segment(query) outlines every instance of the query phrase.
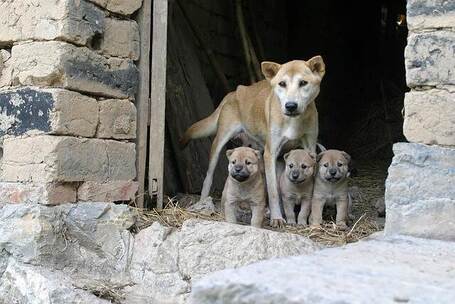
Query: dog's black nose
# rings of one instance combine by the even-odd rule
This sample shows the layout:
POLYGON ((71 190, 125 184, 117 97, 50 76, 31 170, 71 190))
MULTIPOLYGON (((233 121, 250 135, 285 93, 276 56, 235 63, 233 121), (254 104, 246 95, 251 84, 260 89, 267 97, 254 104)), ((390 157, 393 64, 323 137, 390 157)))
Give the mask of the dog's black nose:
POLYGON ((299 172, 292 172, 291 176, 292 176, 293 179, 297 179, 299 176, 299 172))
POLYGON ((285 105, 286 110, 290 112, 294 112, 297 108, 298 106, 296 102, 287 102, 285 105))
POLYGON ((335 176, 337 172, 337 170, 333 168, 329 169, 329 171, 330 175, 335 176))
POLYGON ((236 165, 235 164, 234 169, 236 172, 240 172, 243 168, 243 166, 241 165, 236 165))

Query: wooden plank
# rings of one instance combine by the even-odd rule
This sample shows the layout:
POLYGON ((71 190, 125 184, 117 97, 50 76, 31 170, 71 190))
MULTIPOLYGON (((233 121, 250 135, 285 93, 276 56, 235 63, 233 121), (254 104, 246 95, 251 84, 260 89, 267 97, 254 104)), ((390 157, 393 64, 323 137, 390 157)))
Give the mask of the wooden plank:
POLYGON ((149 160, 149 181, 148 188, 151 195, 156 196, 158 209, 163 208, 163 181, 164 159, 165 120, 165 101, 166 79, 167 38, 168 4, 168 0, 153 0, 153 23, 152 45, 151 86, 150 121, 149 160))
POLYGON ((152 7, 151 0, 144 0, 142 7, 138 14, 137 21, 139 26, 141 42, 140 53, 140 58, 138 63, 140 79, 139 86, 139 90, 136 103, 137 111, 137 127, 136 150, 136 159, 137 179, 139 186, 138 195, 136 199, 136 206, 139 208, 144 208, 145 180, 147 149, 147 132, 149 117, 150 83, 150 51, 151 29, 151 15, 152 7))

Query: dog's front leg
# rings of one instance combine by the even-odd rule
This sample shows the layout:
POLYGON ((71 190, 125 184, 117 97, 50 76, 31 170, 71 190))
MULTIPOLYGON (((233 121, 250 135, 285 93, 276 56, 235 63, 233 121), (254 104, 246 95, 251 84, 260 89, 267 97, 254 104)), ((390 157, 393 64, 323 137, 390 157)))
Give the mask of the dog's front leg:
POLYGON ((325 203, 325 197, 313 196, 311 204, 311 211, 310 222, 311 226, 318 227, 322 224, 322 218, 323 210, 325 203))
POLYGON ((301 147, 311 152, 316 152, 317 140, 317 134, 309 133, 311 134, 306 134, 302 137, 301 142, 301 147))
POLYGON ((282 197, 283 208, 285 213, 286 219, 286 223, 291 225, 296 224, 294 208, 295 208, 295 198, 293 199, 285 198, 287 197, 283 196, 282 197))
POLYGON ((307 226, 308 224, 308 217, 310 213, 311 205, 311 199, 303 199, 301 205, 301 209, 298 215, 297 223, 298 225, 307 226))
POLYGON ((235 200, 229 199, 231 198, 226 198, 223 203, 224 207, 224 213, 226 222, 233 223, 237 223, 236 212, 236 204, 235 200))
POLYGON ((281 213, 279 201, 278 185, 277 182, 276 169, 277 147, 273 148, 274 147, 266 144, 264 154, 264 161, 268 194, 269 201, 270 217, 270 225, 273 227, 283 227, 285 223, 281 213))
POLYGON ((347 195, 346 197, 340 198, 336 204, 337 211, 336 218, 336 224, 340 230, 345 230, 349 227, 347 226, 348 214, 348 204, 349 206, 347 195))
POLYGON ((251 206, 252 211, 251 226, 259 228, 263 227, 262 226, 265 215, 265 208, 264 203, 266 202, 260 202, 251 206))

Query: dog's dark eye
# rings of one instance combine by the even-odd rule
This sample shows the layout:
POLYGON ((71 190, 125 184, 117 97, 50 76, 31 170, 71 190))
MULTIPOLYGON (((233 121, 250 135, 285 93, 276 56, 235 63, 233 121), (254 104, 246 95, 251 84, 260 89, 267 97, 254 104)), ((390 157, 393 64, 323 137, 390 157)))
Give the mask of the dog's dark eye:
POLYGON ((280 87, 285 88, 286 86, 286 82, 282 81, 278 83, 280 87))
POLYGON ((289 164, 289 168, 293 168, 294 165, 293 164, 289 164))
POLYGON ((301 80, 299 83, 299 87, 301 87, 305 86, 308 82, 304 80, 301 80))
POLYGON ((302 169, 306 169, 308 167, 305 165, 301 165, 301 166, 302 169))
POLYGON ((337 163, 337 164, 338 167, 342 167, 344 165, 341 163, 337 163))
POLYGON ((236 162, 236 160, 234 160, 230 163, 235 164, 236 162))
POLYGON ((250 161, 246 160, 245 163, 246 165, 250 165, 252 163, 250 161))
POLYGON ((328 167, 328 163, 326 163, 322 166, 327 167, 328 167))

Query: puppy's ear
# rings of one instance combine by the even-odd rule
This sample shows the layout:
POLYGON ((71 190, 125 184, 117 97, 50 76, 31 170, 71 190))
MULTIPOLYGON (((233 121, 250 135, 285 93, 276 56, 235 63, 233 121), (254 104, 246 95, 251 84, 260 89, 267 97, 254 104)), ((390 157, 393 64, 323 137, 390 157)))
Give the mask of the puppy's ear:
POLYGON ((357 175, 357 171, 353 166, 353 164, 351 156, 347 153, 343 151, 341 153, 348 163, 348 177, 352 177, 357 175))
POLYGON ((286 162, 286 161, 290 154, 290 152, 288 152, 284 154, 283 158, 285 162, 286 162))
POLYGON ((317 154, 314 152, 308 152, 309 156, 314 160, 316 161, 317 157, 317 154))
POLYGON ((316 158, 316 161, 319 162, 323 156, 325 152, 324 150, 323 152, 319 153, 316 158))
POLYGON ((262 72, 266 79, 270 81, 273 77, 274 78, 281 66, 280 64, 272 62, 265 61, 261 63, 261 68, 262 72))
POLYGON ((341 153, 348 163, 348 164, 351 163, 351 156, 347 153, 343 151, 341 151, 341 153))
POLYGON ((321 56, 318 55, 313 57, 307 61, 308 66, 309 66, 313 73, 314 73, 320 76, 321 80, 325 73, 325 64, 321 56))
POLYGON ((258 159, 261 159, 262 155, 261 156, 261 151, 257 150, 254 150, 255 153, 258 159))
POLYGON ((234 149, 230 149, 226 151, 226 155, 228 159, 229 159, 232 154, 234 151, 234 149))

